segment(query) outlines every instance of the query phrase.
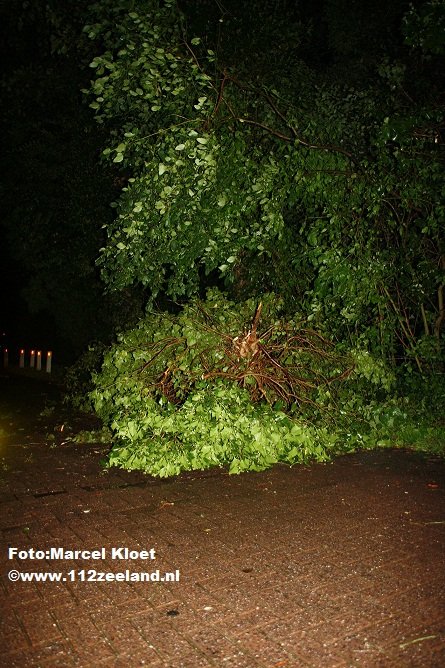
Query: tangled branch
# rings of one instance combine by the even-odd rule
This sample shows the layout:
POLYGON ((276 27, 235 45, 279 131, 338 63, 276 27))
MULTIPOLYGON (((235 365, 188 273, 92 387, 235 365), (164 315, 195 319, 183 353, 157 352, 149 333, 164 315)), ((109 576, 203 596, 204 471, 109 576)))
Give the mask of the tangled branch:
POLYGON ((353 370, 352 362, 337 353, 332 344, 320 334, 310 329, 295 329, 295 325, 277 322, 261 332, 259 328, 263 304, 259 303, 249 327, 235 337, 217 326, 214 318, 199 305, 200 315, 205 318, 194 322, 197 331, 209 336, 200 337, 201 345, 188 345, 185 337, 163 339, 151 345, 152 354, 149 360, 141 367, 140 372, 152 371, 149 384, 152 390, 174 404, 182 403, 199 383, 220 379, 237 384, 248 392, 253 403, 264 401, 271 405, 279 402, 288 408, 294 405, 311 404, 316 406, 316 396, 319 389, 345 380, 353 370), (168 349, 168 362, 160 371, 157 363, 168 349), (204 346, 203 340, 210 344, 204 346))

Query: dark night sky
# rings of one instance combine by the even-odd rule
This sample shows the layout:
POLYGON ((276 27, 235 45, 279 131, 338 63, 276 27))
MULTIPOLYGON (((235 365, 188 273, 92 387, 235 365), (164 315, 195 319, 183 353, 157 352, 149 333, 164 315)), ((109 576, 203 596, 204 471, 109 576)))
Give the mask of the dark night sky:
MULTIPOLYGON (((54 172, 53 179, 57 180, 56 168, 49 163, 44 165, 45 154, 35 157, 33 166, 24 165, 28 172, 23 182, 20 178, 20 167, 26 159, 26 145, 42 139, 47 131, 50 140, 58 142, 61 154, 66 150, 64 133, 60 129, 60 119, 54 120, 54 98, 60 97, 61 115, 67 111, 62 108, 66 105, 67 92, 75 99, 81 100, 81 84, 80 75, 71 81, 72 90, 57 90, 60 85, 60 73, 66 68, 67 80, 78 65, 65 58, 51 55, 50 50, 49 28, 46 18, 45 5, 57 8, 58 0, 48 3, 41 1, 27 4, 17 0, 2 4, 0 20, 0 61, 2 65, 2 84, 7 86, 6 97, 18 111, 16 122, 11 115, 7 103, 1 110, 2 136, 7 138, 0 160, 1 191, 0 196, 1 217, 0 222, 0 329, 6 333, 10 347, 49 347, 66 352, 66 346, 57 333, 54 319, 49 312, 34 313, 24 296, 24 291, 35 272, 17 258, 16 248, 9 242, 6 224, 2 226, 2 220, 15 220, 10 211, 16 205, 20 206, 29 194, 29 172, 34 168, 37 182, 42 173, 54 172), (47 67, 47 73, 42 90, 28 86, 31 92, 23 91, 20 85, 26 85, 26 76, 30 77, 31 83, 36 71, 45 71, 47 67), (26 71, 15 91, 8 88, 10 77, 26 71), (32 95, 42 98, 32 104, 32 95), (40 171, 37 165, 39 157, 43 160, 40 171), (45 111, 45 94, 49 101, 45 111)), ((81 20, 81 8, 89 3, 85 0, 75 3, 79 12, 77 20, 81 20)), ((48 194, 36 192, 36 199, 44 201, 48 194)), ((59 3, 65 12, 70 10, 66 3, 59 3)), ((64 250, 67 257, 72 250, 67 246, 64 250)), ((78 110, 73 108, 72 114, 78 114, 78 110)), ((47 161, 52 159, 49 151, 47 161)), ((36 202, 37 211, 41 204, 36 202)))

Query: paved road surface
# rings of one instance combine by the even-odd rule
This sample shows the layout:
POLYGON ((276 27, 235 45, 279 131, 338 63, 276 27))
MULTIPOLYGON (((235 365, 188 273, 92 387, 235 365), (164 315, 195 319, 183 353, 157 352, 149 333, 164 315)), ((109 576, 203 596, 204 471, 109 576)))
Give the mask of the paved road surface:
POLYGON ((221 471, 183 476, 175 480, 161 481, 116 469, 104 473, 99 463, 107 449, 102 445, 63 443, 65 418, 57 410, 51 418, 39 418, 40 409, 58 394, 53 385, 15 378, 0 378, 0 499, 1 503, 0 600, 2 613, 0 667, 42 667, 263 668, 288 668, 361 666, 365 668, 445 667, 445 462, 400 451, 371 452, 343 457, 331 464, 291 468, 278 466, 269 471, 232 477, 221 471), (8 581, 8 571, 24 573, 61 573, 62 582, 8 581), (173 573, 180 581, 140 581, 146 572, 151 578, 173 573), (73 559, 67 550, 100 551, 98 559, 86 559, 87 551, 73 559), (32 561, 32 549, 47 552, 53 547, 63 550, 32 561), (23 558, 8 559, 8 548, 21 549, 23 558), (53 447, 44 439, 46 429, 56 430, 53 447), (130 560, 119 547, 133 551, 130 560))

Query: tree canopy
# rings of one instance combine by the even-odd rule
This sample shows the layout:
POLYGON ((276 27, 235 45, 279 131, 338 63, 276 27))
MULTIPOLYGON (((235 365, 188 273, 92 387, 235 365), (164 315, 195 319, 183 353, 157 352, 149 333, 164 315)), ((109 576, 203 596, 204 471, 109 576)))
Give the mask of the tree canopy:
MULTIPOLYGON (((258 3, 258 11, 236 10, 234 2, 207 15, 207 3, 192 3, 193 12, 173 2, 97 3, 86 33, 103 47, 91 63, 94 75, 88 94, 98 122, 110 129, 110 142, 103 155, 120 168, 126 180, 100 259, 103 278, 112 289, 139 283, 149 287, 153 296, 162 291, 174 298, 191 296, 215 276, 238 294, 249 295, 272 289, 285 295, 291 309, 303 304, 308 316, 341 337, 353 333, 393 354, 401 338, 406 350, 414 351, 419 335, 441 335, 443 315, 443 113, 440 78, 432 77, 438 44, 427 54, 428 37, 419 46, 412 35, 420 21, 426 31, 431 18, 425 5, 420 14, 397 2, 389 13, 380 6, 376 14, 361 3, 353 3, 351 12, 341 11, 340 2, 323 3, 323 16, 327 26, 326 53, 311 64, 310 33, 316 31, 313 16, 304 16, 304 5, 292 12, 287 2, 258 3), (396 46, 389 38, 397 34, 396 46)), ((432 13, 439 11, 438 3, 427 3, 432 13)))

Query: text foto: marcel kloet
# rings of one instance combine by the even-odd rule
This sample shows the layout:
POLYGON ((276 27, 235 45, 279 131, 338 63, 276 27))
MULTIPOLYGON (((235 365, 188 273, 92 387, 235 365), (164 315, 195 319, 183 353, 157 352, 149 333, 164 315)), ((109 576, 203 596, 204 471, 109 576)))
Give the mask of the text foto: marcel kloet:
POLYGON ((21 560, 103 560, 107 558, 114 560, 156 560, 156 553, 154 548, 140 550, 130 549, 127 547, 118 547, 90 549, 66 549, 62 547, 51 547, 43 550, 32 548, 23 549, 15 547, 8 547, 8 558, 11 559, 17 558, 21 560))

